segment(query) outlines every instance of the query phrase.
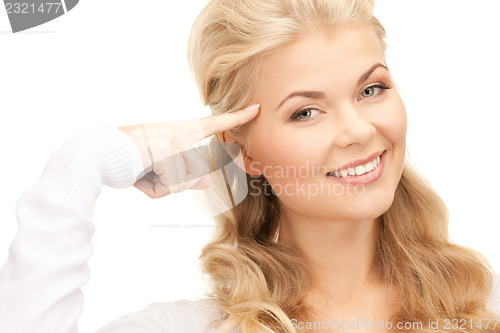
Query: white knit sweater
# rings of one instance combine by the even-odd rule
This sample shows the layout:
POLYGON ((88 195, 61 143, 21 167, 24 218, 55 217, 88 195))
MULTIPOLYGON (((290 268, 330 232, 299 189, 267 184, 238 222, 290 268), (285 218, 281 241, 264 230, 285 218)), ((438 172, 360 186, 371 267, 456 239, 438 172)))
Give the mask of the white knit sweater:
MULTIPOLYGON (((133 185, 144 170, 140 155, 133 141, 124 133, 113 127, 99 127, 80 134, 67 141, 51 157, 38 183, 26 191, 19 200, 16 208, 19 230, 10 248, 9 258, 0 272, 0 333, 78 333, 77 322, 82 310, 84 299, 81 288, 89 279, 90 274, 87 262, 92 254, 91 238, 94 232, 92 213, 94 205, 103 185, 124 189, 133 185)), ((161 333, 188 332, 192 333, 215 332, 208 324, 219 317, 221 313, 213 300, 205 298, 197 301, 185 300, 152 304, 142 311, 125 316, 101 328, 97 333, 161 333)), ((500 314, 500 290, 498 278, 489 305, 492 310, 500 314)))

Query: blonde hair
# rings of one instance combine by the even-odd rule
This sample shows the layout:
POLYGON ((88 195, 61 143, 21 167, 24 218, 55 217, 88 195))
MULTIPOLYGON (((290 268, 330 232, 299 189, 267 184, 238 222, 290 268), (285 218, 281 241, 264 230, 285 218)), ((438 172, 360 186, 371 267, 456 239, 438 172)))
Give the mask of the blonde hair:
MULTIPOLYGON (((487 260, 479 253, 471 249, 450 243, 448 233, 448 213, 445 204, 407 158, 392 206, 381 216, 377 247, 377 254, 386 281, 394 285, 400 293, 398 310, 391 319, 402 322, 423 322, 424 328, 413 332, 431 332, 425 325, 430 320, 440 320, 439 328, 444 328, 444 320, 461 319, 475 323, 482 319, 495 317, 486 308, 486 301, 492 289, 492 270, 487 260)), ((277 332, 296 332, 291 326, 291 319, 308 320, 311 311, 304 303, 304 297, 313 280, 300 251, 275 241, 279 232, 278 220, 280 213, 277 197, 264 189, 268 184, 263 176, 246 175, 246 179, 235 181, 228 185, 223 179, 214 182, 216 200, 223 197, 229 186, 233 193, 239 189, 258 186, 260 195, 249 195, 239 204, 216 217, 218 227, 211 241, 203 249, 200 257, 202 269, 211 279, 212 291, 210 296, 216 300, 224 315, 219 323, 221 332, 227 332, 237 326, 242 333, 277 332)), ((343 25, 353 23, 366 24, 379 38, 385 51, 385 29, 373 15, 375 0, 212 0, 200 14, 194 24, 190 38, 188 56, 204 104, 210 106, 213 114, 236 111, 247 106, 253 96, 260 61, 268 54, 295 41, 306 33, 319 30, 330 32, 343 25)), ((214 171, 229 163, 231 158, 220 148, 212 152, 214 171)), ((500 332, 500 324, 496 330, 491 327, 487 328, 466 327, 468 332, 500 332)), ((245 125, 227 132, 235 135, 245 133, 245 125)), ((462 332, 466 330, 440 329, 432 332, 462 332)))

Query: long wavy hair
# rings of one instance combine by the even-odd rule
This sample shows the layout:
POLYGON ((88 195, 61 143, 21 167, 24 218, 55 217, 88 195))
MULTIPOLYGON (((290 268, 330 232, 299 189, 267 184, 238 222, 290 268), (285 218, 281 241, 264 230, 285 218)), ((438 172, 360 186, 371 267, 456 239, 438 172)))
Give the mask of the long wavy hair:
MULTIPOLYGON (((473 325, 486 318, 496 318, 486 307, 493 284, 493 271, 487 260, 479 253, 469 248, 451 243, 448 233, 448 212, 444 203, 410 161, 407 153, 403 171, 392 205, 381 217, 377 245, 377 256, 386 282, 395 286, 399 293, 398 310, 391 318, 394 322, 422 322, 422 329, 411 328, 413 332, 500 332, 500 325, 478 328, 473 325), (431 329, 426 326, 429 320, 439 320, 439 329, 431 329), (457 328, 449 323, 453 318, 461 320, 457 328)), ((299 332, 291 326, 291 318, 303 321, 309 320, 312 310, 305 305, 304 298, 313 280, 303 256, 297 249, 278 242, 280 211, 278 197, 271 192, 264 176, 247 176, 234 180, 228 185, 223 177, 213 180, 211 199, 214 203, 224 201, 231 208, 215 217, 217 228, 211 241, 204 247, 200 256, 202 270, 210 277, 211 289, 209 296, 215 300, 224 314, 218 323, 220 332, 227 332, 236 327, 243 333, 278 332, 299 332), (249 188, 258 190, 236 205, 226 194, 249 188)), ((195 21, 190 38, 188 52, 189 61, 204 104, 209 105, 213 114, 237 111, 248 105, 255 90, 255 79, 262 59, 268 54, 295 41, 309 31, 334 31, 337 27, 351 23, 362 23, 373 29, 385 49, 385 29, 373 14, 375 0, 211 0, 195 21)), ((228 164, 231 157, 217 144, 212 152, 212 166, 215 171, 228 164)), ((229 131, 232 136, 244 136, 248 128, 244 125, 229 131)), ((220 140, 217 136, 213 136, 212 141, 220 140)))

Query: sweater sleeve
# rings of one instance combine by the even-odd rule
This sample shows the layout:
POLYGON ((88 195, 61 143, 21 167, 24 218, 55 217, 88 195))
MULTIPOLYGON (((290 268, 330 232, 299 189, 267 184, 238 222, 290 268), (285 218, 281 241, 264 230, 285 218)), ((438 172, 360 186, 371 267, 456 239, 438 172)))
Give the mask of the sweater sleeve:
POLYGON ((83 295, 80 288, 89 280, 89 270, 87 262, 92 253, 91 238, 94 232, 94 226, 91 219, 93 207, 103 185, 118 188, 124 188, 133 185, 142 175, 143 167, 139 152, 134 143, 126 134, 113 127, 99 127, 80 134, 65 142, 50 158, 38 182, 24 193, 17 202, 16 211, 18 230, 9 250, 9 256, 0 273, 0 333, 78 333, 77 322, 83 307, 83 295))
MULTIPOLYGON (((222 316, 216 301, 209 298, 195 300, 189 300, 185 299, 168 302, 159 302, 151 304, 146 308, 140 311, 128 314, 107 324, 95 333, 172 333, 179 332, 202 333, 211 333, 220 332, 217 325, 222 316)), ((236 333, 237 329, 233 329, 230 333, 236 333)))

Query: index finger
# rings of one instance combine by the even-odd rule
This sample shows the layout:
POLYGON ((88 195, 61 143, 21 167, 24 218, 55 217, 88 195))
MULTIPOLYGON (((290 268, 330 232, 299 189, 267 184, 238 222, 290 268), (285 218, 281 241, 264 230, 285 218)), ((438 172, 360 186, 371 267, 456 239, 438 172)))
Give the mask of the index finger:
POLYGON ((225 113, 218 115, 214 115, 207 117, 188 121, 185 125, 191 134, 190 139, 193 143, 215 134, 244 124, 250 121, 257 115, 260 108, 260 104, 256 104, 235 112, 225 113))

